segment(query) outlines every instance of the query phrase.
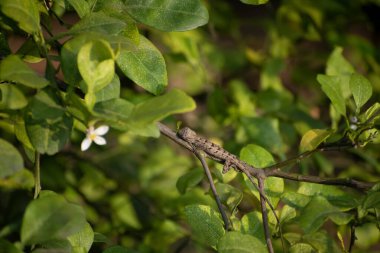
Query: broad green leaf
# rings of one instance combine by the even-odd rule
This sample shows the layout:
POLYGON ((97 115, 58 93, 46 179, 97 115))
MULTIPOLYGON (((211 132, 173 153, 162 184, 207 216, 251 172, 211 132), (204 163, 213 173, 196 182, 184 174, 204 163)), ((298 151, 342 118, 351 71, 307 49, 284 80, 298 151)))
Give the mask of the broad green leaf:
POLYGON ((376 208, 380 208, 380 192, 378 191, 369 191, 367 195, 363 201, 362 205, 364 209, 376 208))
POLYGON ((330 76, 319 74, 317 77, 318 82, 320 83, 323 91, 329 98, 337 112, 344 116, 345 118, 346 114, 346 109, 345 100, 343 96, 343 92, 340 85, 340 77, 338 76, 330 76))
POLYGON ((352 74, 349 82, 351 91, 353 95, 357 109, 358 113, 359 112, 361 107, 367 102, 372 95, 372 87, 370 82, 364 76, 357 74, 352 74))
POLYGON ((28 106, 28 112, 33 119, 38 120, 52 119, 53 120, 59 118, 63 116, 65 112, 64 108, 59 104, 59 99, 52 89, 43 89, 38 92, 31 100, 28 106))
POLYGON ((330 233, 329 235, 326 231, 322 230, 314 233, 304 235, 302 239, 306 242, 311 245, 320 252, 336 253, 340 253, 342 252, 340 247, 338 247, 333 238, 330 233))
POLYGON ((70 243, 73 248, 74 253, 78 252, 78 253, 84 250, 84 252, 89 252, 89 251, 94 240, 94 232, 91 226, 88 222, 86 222, 82 229, 76 233, 69 236, 68 239, 70 243))
POLYGON ((1 84, 0 87, 0 109, 5 108, 13 110, 20 109, 26 106, 28 102, 25 96, 24 95, 15 85, 11 84, 1 84))
MULTIPOLYGON (((80 18, 82 18, 88 14, 90 13, 91 8, 88 2, 84 0, 67 0, 70 4, 75 10, 80 18)), ((78 24, 80 21, 77 23, 78 24)))
POLYGON ((111 35, 115 35, 119 34, 123 32, 128 28, 128 24, 124 21, 113 17, 111 17, 102 12, 93 12, 86 16, 74 25, 68 32, 68 34, 80 34, 84 32, 91 32, 111 35))
POLYGON ((261 146, 266 149, 274 153, 278 154, 282 154, 285 148, 280 132, 279 127, 279 123, 278 119, 261 117, 259 118, 243 118, 242 121, 244 127, 251 142, 261 146))
POLYGON ((0 138, 0 178, 4 178, 11 175, 24 168, 24 163, 22 157, 18 151, 13 145, 6 141, 0 138))
POLYGON ((321 196, 314 196, 301 212, 299 219, 299 224, 305 233, 309 233, 316 232, 323 224, 330 214, 338 213, 339 209, 333 205, 325 198, 321 196))
POLYGON ((114 56, 113 51, 109 43, 103 40, 93 40, 88 42, 79 50, 77 58, 77 62, 79 71, 86 85, 85 93, 94 93, 100 90, 110 83, 113 78, 115 73, 114 62, 114 56))
POLYGON ((40 20, 37 2, 33 0, 1 0, 0 3, 1 7, 1 11, 7 16, 11 18, 17 22, 20 28, 26 32, 31 34, 36 33, 40 30, 40 20))
POLYGON ((110 83, 102 89, 95 93, 97 102, 105 101, 113 99, 116 99, 120 97, 120 80, 116 74, 115 73, 114 77, 110 83))
POLYGON ((228 184, 219 183, 217 184, 216 185, 216 189, 222 203, 226 205, 228 207, 231 212, 233 212, 243 199, 243 195, 242 191, 235 187, 228 184))
POLYGON ((380 103, 377 102, 374 104, 369 108, 367 110, 364 114, 364 120, 363 118, 362 122, 366 122, 367 124, 371 124, 380 118, 380 103))
POLYGON ((97 103, 94 108, 94 112, 96 116, 102 119, 111 126, 121 130, 127 130, 130 122, 130 116, 134 107, 134 105, 128 101, 120 98, 115 98, 117 99, 113 99, 97 103))
POLYGON ((289 250, 290 253, 316 253, 316 251, 310 244, 304 243, 299 243, 292 245, 289 250))
POLYGON ((126 4, 128 13, 134 18, 140 22, 163 31, 183 31, 195 29, 195 28, 206 24, 209 18, 207 9, 200 0, 183 0, 179 1, 173 0, 126 0, 125 3, 126 4))
POLYGON ((18 56, 14 55, 10 55, 4 59, 0 63, 0 80, 5 80, 11 82, 15 82, 29 87, 38 89, 47 86, 49 82, 45 78, 41 77, 22 61, 18 56))
MULTIPOLYGON (((268 151, 261 147, 253 144, 249 144, 242 149, 240 153, 240 156, 242 160, 255 167, 265 167, 270 165, 274 163, 274 160, 272 156, 268 151)), ((279 198, 284 190, 284 181, 280 178, 270 177, 265 180, 264 186, 264 190, 269 200, 274 207, 278 204, 279 198)), ((250 180, 244 175, 244 180, 249 188, 259 200, 260 196, 255 186, 253 186, 250 180)))
POLYGON ((27 207, 23 219, 21 229, 21 242, 25 245, 39 244, 54 239, 64 239, 68 236, 72 235, 82 230, 86 223, 84 210, 78 205, 68 203, 63 197, 59 195, 49 194, 48 196, 44 196, 32 201, 27 207))
POLYGON ((27 133, 25 124, 24 117, 22 117, 19 115, 15 115, 15 117, 13 117, 14 127, 16 137, 25 147, 29 149, 33 149, 33 145, 31 144, 30 139, 27 133))
POLYGON ((328 216, 330 220, 331 220, 336 224, 339 226, 347 225, 348 224, 352 221, 355 220, 355 214, 351 213, 339 212, 335 213, 333 213, 328 216))
POLYGON ((42 243, 41 242, 41 246, 33 251, 33 253, 57 253, 55 252, 64 253, 86 253, 84 252, 75 252, 73 251, 69 241, 66 239, 51 239, 47 241, 42 243))
POLYGON ((332 134, 332 130, 320 129, 312 129, 308 131, 302 136, 302 138, 300 144, 300 151, 303 152, 310 151, 315 149, 332 134))
POLYGON ((23 253, 23 251, 19 249, 10 242, 2 238, 0 238, 0 253, 23 253))
POLYGON ((142 126, 137 127, 129 126, 128 133, 130 134, 137 135, 145 137, 151 137, 156 138, 160 137, 160 132, 158 127, 156 123, 153 123, 148 125, 142 126))
POLYGON ((36 151, 42 154, 47 154, 51 155, 56 153, 63 148, 68 141, 69 140, 73 123, 72 118, 64 114, 63 116, 57 119, 53 122, 49 122, 48 120, 37 120, 30 117, 27 118, 25 123, 28 136, 32 144, 36 151))
POLYGON ((240 0, 241 2, 246 4, 257 5, 265 4, 270 0, 240 0))
POLYGON ((231 231, 233 232, 228 232, 222 237, 218 243, 217 248, 219 253, 253 253, 251 252, 260 253, 268 253, 265 243, 254 237, 250 235, 246 234, 242 234, 236 231, 231 231))
POLYGON ((123 73, 138 85, 150 92, 156 95, 161 93, 167 85, 167 75, 165 62, 163 56, 149 40, 142 36, 141 35, 139 45, 132 48, 128 44, 128 48, 122 47, 119 55, 116 61, 123 73))
POLYGON ((223 226, 223 222, 220 217, 220 214, 216 211, 214 211, 211 207, 203 205, 190 205, 185 207, 185 212, 186 218, 193 231, 193 235, 197 238, 203 243, 212 247, 215 248, 218 243, 220 239, 225 233, 223 226))
POLYGON ((243 234, 248 234, 253 236, 261 241, 263 241, 265 237, 264 236, 264 232, 261 213, 256 211, 257 212, 251 212, 246 214, 242 217, 241 222, 240 232, 243 234))
POLYGON ((329 58, 326 65, 326 74, 329 76, 338 76, 343 75, 350 76, 353 72, 354 74, 354 69, 350 63, 342 56, 343 48, 339 47, 336 47, 329 57, 329 58))
POLYGON ((288 191, 289 192, 285 192, 281 197, 281 201, 293 208, 298 209, 302 208, 308 204, 311 199, 311 197, 304 194, 288 191))
POLYGON ((178 191, 182 194, 183 194, 188 190, 194 187, 201 182, 204 176, 204 171, 200 169, 193 169, 188 172, 180 177, 177 181, 176 186, 178 191))
POLYGON ((131 123, 136 126, 150 124, 158 121, 172 114, 179 113, 187 112, 192 110, 195 108, 195 104, 194 100, 183 92, 174 88, 167 93, 161 96, 154 97, 136 105, 132 112, 130 119, 131 123))

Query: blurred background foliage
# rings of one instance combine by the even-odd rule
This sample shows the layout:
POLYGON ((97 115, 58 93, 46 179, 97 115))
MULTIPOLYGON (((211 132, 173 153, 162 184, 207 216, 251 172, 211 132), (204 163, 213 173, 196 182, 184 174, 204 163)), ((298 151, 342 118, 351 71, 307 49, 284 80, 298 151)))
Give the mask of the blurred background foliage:
MULTIPOLYGON (((372 103, 380 99, 380 21, 378 17, 380 2, 376 0, 340 1, 321 1, 273 0, 263 5, 246 5, 238 0, 205 1, 210 16, 209 23, 199 29, 185 32, 162 32, 143 26, 138 28, 164 55, 168 71, 169 89, 177 87, 196 99, 197 108, 193 112, 167 118, 165 122, 175 130, 178 120, 237 155, 246 144, 257 144, 271 152, 277 162, 300 154, 299 143, 302 135, 310 129, 338 127, 338 119, 331 109, 330 103, 316 79, 317 74, 325 73, 326 63, 334 49, 340 50, 355 70, 368 78, 373 88, 372 103)), ((92 252, 100 252, 110 245, 123 245, 127 252, 215 252, 192 232, 185 214, 185 207, 193 204, 210 206, 217 210, 200 165, 190 154, 163 136, 157 139, 141 137, 130 132, 112 131, 106 136, 108 143, 105 147, 93 146, 88 152, 81 152, 79 146, 84 134, 74 131, 71 142, 58 155, 41 157, 41 187, 63 194, 71 202, 79 203, 84 207, 87 219, 96 233, 92 252)), ((352 177, 360 180, 374 182, 380 179, 379 142, 379 137, 364 148, 319 154, 286 169, 306 174, 330 177, 352 177)), ((25 209, 32 197, 33 178, 30 172, 24 171, 13 177, 0 180, 0 236, 11 241, 18 241, 18 229, 25 209)), ((257 200, 251 193, 240 175, 234 172, 221 176, 221 165, 211 163, 211 168, 222 197, 234 221, 244 217, 249 220, 261 219, 257 200)), ((303 220, 292 220, 284 229, 287 240, 304 242, 305 252, 342 252, 338 233, 347 247, 348 225, 340 226, 333 222, 326 222, 320 230, 305 235, 300 229, 303 220)), ((380 236, 378 224, 362 222, 356 229, 356 246, 353 252, 378 252, 380 236)), ((130 84, 130 80, 122 79, 121 96, 134 101, 144 100, 148 95, 130 84)), ((285 180, 285 192, 296 191, 301 185, 297 183, 285 180)), ((1 138, 14 138, 2 130, 1 138)), ((275 247, 281 252, 280 240, 275 240, 275 247)), ((242 219, 240 231, 244 230, 244 223, 242 219)))

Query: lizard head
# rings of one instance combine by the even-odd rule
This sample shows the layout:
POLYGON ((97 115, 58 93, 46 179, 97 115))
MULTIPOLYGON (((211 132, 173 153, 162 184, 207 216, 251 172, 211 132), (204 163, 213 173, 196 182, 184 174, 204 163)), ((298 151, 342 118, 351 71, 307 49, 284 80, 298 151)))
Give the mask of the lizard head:
POLYGON ((193 137, 197 135, 196 134, 194 131, 187 127, 185 127, 181 129, 178 132, 178 136, 183 139, 185 140, 189 140, 188 139, 193 137))

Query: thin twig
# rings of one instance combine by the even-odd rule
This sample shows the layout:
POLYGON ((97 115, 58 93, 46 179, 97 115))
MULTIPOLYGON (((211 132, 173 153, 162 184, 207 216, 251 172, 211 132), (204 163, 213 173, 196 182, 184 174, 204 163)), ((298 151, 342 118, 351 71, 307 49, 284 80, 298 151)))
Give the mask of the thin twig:
POLYGON ((34 199, 38 199, 37 198, 41 190, 40 175, 40 155, 36 150, 35 155, 34 173, 35 186, 34 189, 34 199))
POLYGON ((199 151, 194 148, 192 152, 195 154, 195 155, 200 161, 207 177, 210 185, 210 187, 215 199, 220 213, 224 222, 224 226, 226 230, 229 230, 230 226, 229 225, 229 221, 227 216, 223 208, 223 206, 220 199, 218 194, 209 168, 205 159, 199 152, 199 151))
MULTIPOLYGON (((262 216, 263 224, 264 228, 264 232, 266 240, 267 247, 269 252, 272 253, 274 252, 272 243, 271 238, 271 233, 270 233, 268 217, 266 207, 266 201, 262 195, 260 193, 260 200, 262 216)), ((258 186, 261 191, 263 192, 264 190, 264 179, 260 178, 257 178, 258 182, 258 186)))
POLYGON ((350 228, 351 229, 350 238, 350 242, 349 246, 348 253, 351 253, 356 239, 355 230, 355 226, 353 223, 350 228))

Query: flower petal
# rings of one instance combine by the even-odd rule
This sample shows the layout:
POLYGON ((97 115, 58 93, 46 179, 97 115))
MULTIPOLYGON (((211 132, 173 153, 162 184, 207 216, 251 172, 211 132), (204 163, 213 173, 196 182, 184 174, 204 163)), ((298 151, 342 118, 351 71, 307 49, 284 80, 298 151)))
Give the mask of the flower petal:
POLYGON ((102 136, 97 136, 94 138, 94 142, 99 145, 105 145, 106 143, 106 142, 105 138, 101 137, 102 136))
POLYGON ((86 138, 82 141, 81 146, 81 151, 83 151, 87 150, 90 146, 92 142, 92 140, 88 138, 86 138))
POLYGON ((102 135, 106 134, 109 130, 109 126, 103 125, 95 129, 93 133, 97 135, 102 135))

